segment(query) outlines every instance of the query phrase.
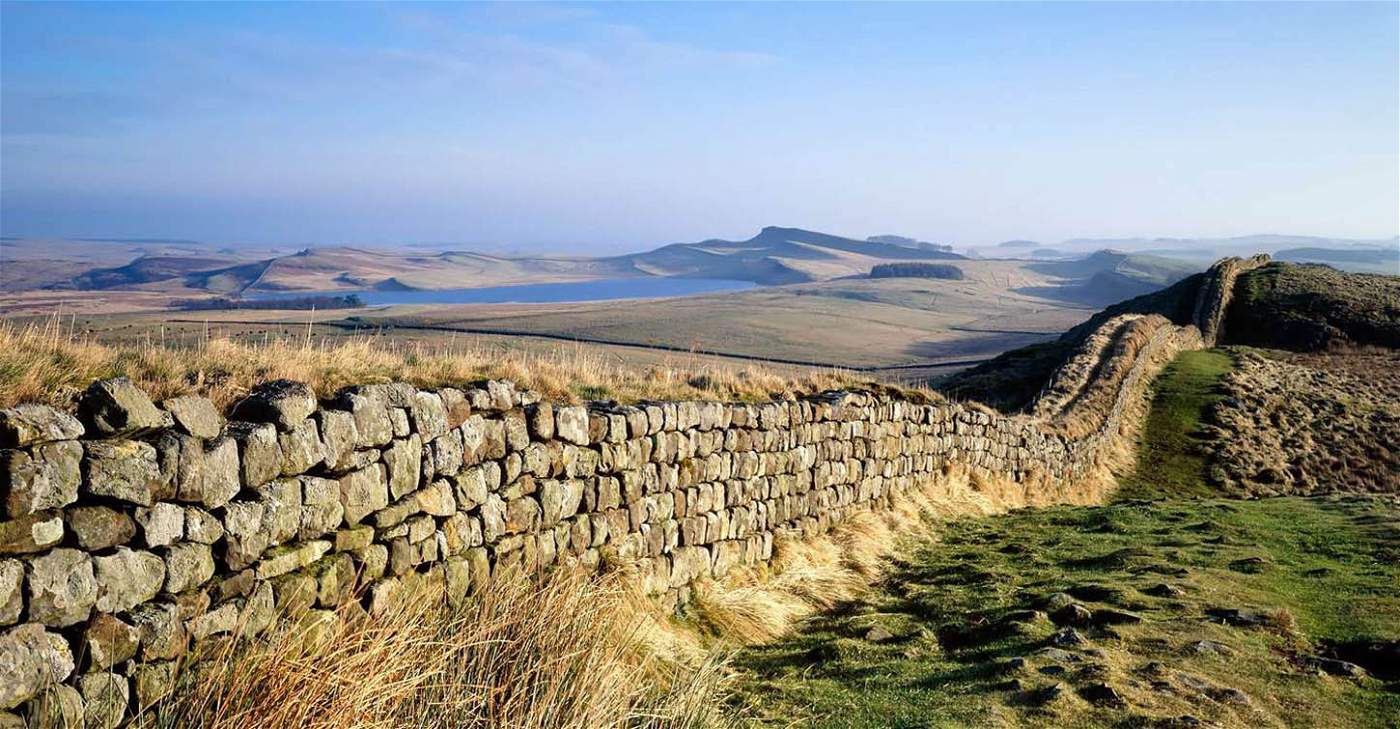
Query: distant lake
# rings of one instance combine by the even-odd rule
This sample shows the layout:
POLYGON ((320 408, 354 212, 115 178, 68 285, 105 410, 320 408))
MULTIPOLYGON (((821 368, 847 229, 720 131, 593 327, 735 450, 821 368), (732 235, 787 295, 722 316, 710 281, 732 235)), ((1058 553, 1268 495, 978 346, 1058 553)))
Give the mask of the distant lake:
POLYGON ((311 296, 343 296, 355 293, 366 305, 435 304, 538 303, 577 302, 623 299, 672 297, 748 289, 757 286, 752 282, 739 280, 656 277, 613 279, 471 288, 395 291, 308 291, 262 292, 244 295, 247 299, 262 300, 296 299, 311 296))

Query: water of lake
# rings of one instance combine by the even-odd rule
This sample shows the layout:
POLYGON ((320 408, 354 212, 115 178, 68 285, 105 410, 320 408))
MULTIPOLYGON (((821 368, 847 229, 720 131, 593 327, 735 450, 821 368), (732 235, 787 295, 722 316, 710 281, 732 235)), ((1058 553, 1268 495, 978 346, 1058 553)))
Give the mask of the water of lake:
POLYGON ((595 301, 623 299, 672 297, 748 289, 757 286, 752 282, 736 280, 647 277, 473 288, 397 291, 265 292, 245 295, 248 299, 265 300, 295 299, 309 296, 357 294, 368 306, 406 304, 550 303, 595 301))

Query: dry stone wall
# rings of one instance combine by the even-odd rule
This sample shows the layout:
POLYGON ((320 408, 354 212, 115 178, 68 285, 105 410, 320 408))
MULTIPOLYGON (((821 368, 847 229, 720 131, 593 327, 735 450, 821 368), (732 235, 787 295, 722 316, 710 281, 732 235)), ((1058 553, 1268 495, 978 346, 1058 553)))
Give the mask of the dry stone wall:
POLYGON ((818 535, 854 511, 884 507, 913 488, 926 488, 952 467, 966 468, 1025 492, 1028 501, 1089 500, 1088 489, 1158 367, 1178 349, 1201 345, 1197 330, 1146 316, 1132 321, 1132 338, 1115 319, 1106 346, 1084 354, 1100 364, 1067 363, 1064 402, 1047 417, 1009 416, 952 402, 916 402, 882 393, 836 392, 762 404, 699 402, 552 404, 501 380, 427 391, 402 383, 354 386, 322 401, 300 382, 263 383, 226 416, 201 397, 176 397, 157 404, 125 378, 96 382, 81 396, 76 415, 32 404, 0 413, 0 728, 28 720, 39 725, 109 727, 166 693, 190 644, 217 636, 256 636, 282 617, 311 617, 349 605, 379 611, 409 582, 433 581, 455 602, 501 576, 527 574, 565 561, 591 568, 614 564, 633 570, 646 591, 665 601, 683 600, 695 580, 724 577, 736 565, 770 559, 778 535, 818 535))

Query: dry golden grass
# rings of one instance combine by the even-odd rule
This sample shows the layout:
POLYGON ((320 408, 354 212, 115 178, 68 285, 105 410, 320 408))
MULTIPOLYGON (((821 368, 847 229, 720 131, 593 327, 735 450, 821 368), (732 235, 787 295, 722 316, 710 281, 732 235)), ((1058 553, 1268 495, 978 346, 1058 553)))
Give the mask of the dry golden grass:
POLYGON ((346 385, 403 380, 424 387, 458 385, 488 379, 508 379, 554 400, 613 399, 626 402, 648 399, 757 400, 862 385, 851 373, 837 370, 816 371, 796 378, 755 366, 685 368, 664 366, 630 367, 579 348, 562 347, 550 354, 506 352, 453 342, 406 342, 383 336, 352 338, 279 337, 251 343, 213 337, 184 347, 152 341, 132 346, 119 346, 74 336, 56 316, 41 324, 22 326, 0 321, 0 408, 31 401, 66 406, 93 380, 125 374, 157 399, 180 394, 202 394, 226 408, 259 382, 283 377, 308 383, 323 397, 346 385))
POLYGON ((936 540, 940 521, 970 514, 987 514, 1026 505, 1017 495, 1003 493, 962 468, 949 467, 941 478, 930 479, 923 487, 893 499, 888 509, 874 509, 853 513, 822 536, 803 540, 795 536, 776 542, 774 559, 770 563, 744 566, 722 580, 698 585, 693 594, 694 627, 719 645, 750 645, 770 641, 788 632, 798 620, 859 596, 887 570, 887 558, 913 540, 936 540))
POLYGON ((709 657, 683 664, 657 654, 648 644, 647 626, 656 620, 656 609, 643 603, 619 576, 599 578, 560 568, 541 580, 508 574, 456 608, 448 605, 439 591, 420 583, 395 600, 390 609, 371 617, 358 608, 342 609, 334 620, 286 622, 268 638, 224 645, 190 665, 173 694, 137 719, 145 728, 266 729, 375 727, 666 728, 724 726, 717 712, 726 676, 721 662, 709 657))

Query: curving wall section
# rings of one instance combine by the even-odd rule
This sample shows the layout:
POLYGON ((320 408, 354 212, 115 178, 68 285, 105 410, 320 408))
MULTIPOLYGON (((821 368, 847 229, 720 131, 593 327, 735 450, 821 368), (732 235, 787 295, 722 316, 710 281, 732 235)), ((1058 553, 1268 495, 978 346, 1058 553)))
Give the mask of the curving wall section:
POLYGON ((1199 329, 1152 315, 1110 319, 1061 369, 1028 415, 1000 415, 978 405, 908 399, 882 392, 836 392, 763 404, 699 402, 552 404, 500 380, 425 392, 403 383, 355 385, 321 401, 300 382, 265 382, 226 416, 201 397, 178 397, 157 403, 124 378, 97 382, 85 392, 74 414, 32 404, 0 412, 0 676, 0 727, 27 720, 37 725, 111 727, 169 690, 181 659, 195 642, 222 635, 257 636, 281 617, 297 617, 358 603, 374 614, 408 581, 431 580, 457 601, 500 576, 527 574, 564 561, 593 569, 617 565, 634 571, 646 591, 666 601, 684 600, 695 580, 724 577, 735 565, 771 559, 775 536, 821 534, 853 511, 884 507, 911 489, 935 487, 950 469, 965 468, 1030 503, 1095 500, 1132 438, 1151 378, 1178 350, 1202 346, 1199 329))

